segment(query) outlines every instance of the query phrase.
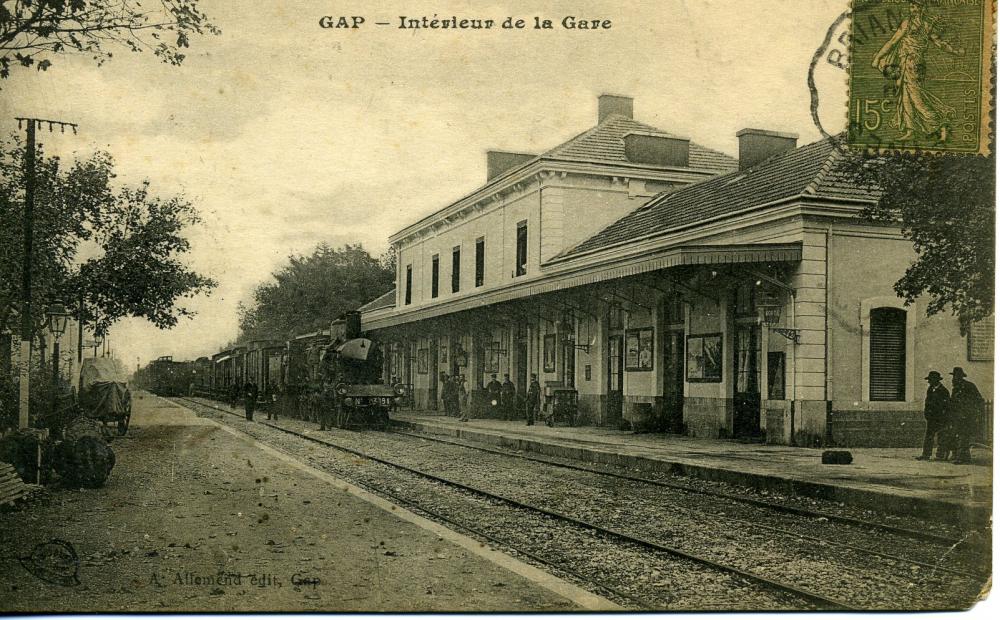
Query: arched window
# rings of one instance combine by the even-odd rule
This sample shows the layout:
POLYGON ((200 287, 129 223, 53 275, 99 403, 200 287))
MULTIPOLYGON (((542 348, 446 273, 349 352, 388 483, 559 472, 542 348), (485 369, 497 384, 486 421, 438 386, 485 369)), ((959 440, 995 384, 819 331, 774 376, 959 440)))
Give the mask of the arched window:
POLYGON ((906 339, 907 317, 906 311, 898 308, 883 307, 872 309, 870 317, 869 396, 870 401, 904 401, 906 394, 906 339))

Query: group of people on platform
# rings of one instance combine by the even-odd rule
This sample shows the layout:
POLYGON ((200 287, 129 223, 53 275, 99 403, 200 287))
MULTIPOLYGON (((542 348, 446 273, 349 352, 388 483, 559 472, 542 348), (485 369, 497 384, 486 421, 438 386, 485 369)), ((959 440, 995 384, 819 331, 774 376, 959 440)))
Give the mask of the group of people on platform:
MULTIPOLYGON (((533 425, 538 416, 541 403, 541 390, 536 374, 531 374, 529 385, 523 397, 519 397, 519 392, 515 383, 511 381, 509 374, 504 374, 504 382, 498 381, 497 374, 491 374, 491 379, 485 387, 487 400, 486 404, 488 417, 511 421, 524 418, 528 425, 533 425)), ((440 373, 441 397, 445 415, 457 418, 461 421, 468 421, 470 409, 465 375, 458 374, 450 376, 446 373, 440 373)))
POLYGON ((967 375, 962 367, 955 367, 951 373, 952 390, 949 392, 942 382, 942 375, 936 371, 930 371, 926 378, 928 385, 924 408, 926 427, 922 454, 916 458, 920 460, 931 460, 936 442, 937 449, 936 458, 940 461, 950 461, 956 464, 971 464, 971 443, 976 434, 977 426, 984 413, 985 402, 976 385, 966 379, 967 375))

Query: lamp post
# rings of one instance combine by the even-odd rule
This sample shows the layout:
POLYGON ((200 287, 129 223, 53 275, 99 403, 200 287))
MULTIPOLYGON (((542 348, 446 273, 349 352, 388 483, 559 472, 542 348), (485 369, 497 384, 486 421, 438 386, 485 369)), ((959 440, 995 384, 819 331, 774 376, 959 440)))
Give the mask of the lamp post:
POLYGON ((53 353, 52 357, 53 363, 53 397, 54 399, 58 389, 60 354, 60 343, 61 337, 65 331, 68 323, 69 313, 61 302, 55 302, 49 306, 46 313, 48 324, 48 330, 52 336, 53 340, 53 353))
POLYGON ((100 334, 95 333, 94 338, 94 358, 98 357, 97 353, 99 348, 103 346, 104 342, 104 336, 100 334))

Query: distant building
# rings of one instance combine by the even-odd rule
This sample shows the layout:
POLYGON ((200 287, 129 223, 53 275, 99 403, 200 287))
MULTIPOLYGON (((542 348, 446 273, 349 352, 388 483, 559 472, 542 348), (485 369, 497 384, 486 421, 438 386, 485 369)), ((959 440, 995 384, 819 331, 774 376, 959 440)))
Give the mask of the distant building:
POLYGON ((964 339, 953 316, 925 317, 925 303, 906 308, 891 288, 913 257, 912 245, 895 228, 858 221, 858 212, 874 198, 835 173, 838 151, 826 140, 798 148, 796 135, 756 129, 738 132, 739 161, 634 120, 628 97, 601 96, 597 126, 544 154, 489 153, 486 185, 390 237, 398 265, 396 290, 362 307, 363 325, 386 343, 387 373, 413 386, 418 408, 439 407, 438 373, 466 374, 470 390, 480 390, 492 373, 509 373, 521 391, 535 372, 544 386, 576 388, 582 412, 591 423, 667 430, 702 437, 761 437, 776 443, 866 445, 914 444, 924 428, 921 412, 926 371, 962 366, 992 400, 992 325, 975 326, 964 339))

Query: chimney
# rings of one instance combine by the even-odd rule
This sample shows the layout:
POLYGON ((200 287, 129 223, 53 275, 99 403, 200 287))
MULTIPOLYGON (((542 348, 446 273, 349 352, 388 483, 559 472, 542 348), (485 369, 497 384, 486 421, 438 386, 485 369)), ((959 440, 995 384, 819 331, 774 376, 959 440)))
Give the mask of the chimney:
POLYGON ((630 97, 607 94, 603 94, 598 97, 598 123, 602 122, 610 115, 615 114, 623 116, 629 119, 633 119, 633 99, 630 97))
POLYGON ((798 134, 780 132, 761 129, 745 128, 736 133, 739 143, 739 169, 742 170, 753 166, 777 154, 796 149, 798 134))
POLYGON ((687 139, 656 132, 640 131, 632 131, 623 137, 626 158, 631 162, 640 164, 675 167, 689 167, 689 140, 687 139))
POLYGON ((487 182, 494 178, 535 158, 535 155, 522 153, 499 151, 492 150, 487 152, 487 182))

